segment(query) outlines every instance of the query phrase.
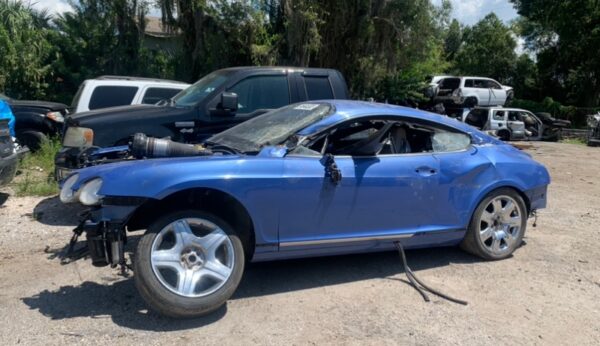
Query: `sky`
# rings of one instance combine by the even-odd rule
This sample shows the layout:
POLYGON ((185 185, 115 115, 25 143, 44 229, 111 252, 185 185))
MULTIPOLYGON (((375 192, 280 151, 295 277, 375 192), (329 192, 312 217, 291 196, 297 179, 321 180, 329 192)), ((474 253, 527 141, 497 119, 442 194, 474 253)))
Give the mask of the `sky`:
MULTIPOLYGON (((465 25, 472 25, 484 17, 491 12, 495 12, 498 17, 506 23, 517 17, 517 13, 508 0, 450 0, 453 6, 453 16, 465 25)), ((52 14, 67 11, 71 8, 66 0, 24 0, 24 2, 30 2, 33 7, 39 9, 48 9, 52 14)), ((442 0, 432 0, 435 5, 439 5, 442 0)))

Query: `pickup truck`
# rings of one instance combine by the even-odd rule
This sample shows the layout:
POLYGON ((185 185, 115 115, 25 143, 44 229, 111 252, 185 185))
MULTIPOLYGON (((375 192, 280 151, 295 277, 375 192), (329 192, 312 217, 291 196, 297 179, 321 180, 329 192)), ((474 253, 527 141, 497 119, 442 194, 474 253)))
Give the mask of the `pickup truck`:
POLYGON ((16 100, 0 93, 0 99, 4 100, 11 108, 15 118, 16 138, 21 145, 26 146, 32 151, 38 150, 43 140, 60 134, 63 127, 64 117, 68 114, 67 105, 59 103, 44 101, 16 100))
POLYGON ((331 99, 348 99, 348 89, 343 76, 339 71, 331 69, 284 67, 235 67, 215 71, 207 75, 191 86, 169 99, 154 105, 137 105, 112 108, 74 114, 67 118, 63 135, 62 147, 55 157, 55 178, 60 181, 73 170, 85 166, 86 153, 102 148, 127 145, 135 133, 143 133, 150 137, 165 138, 184 143, 196 143, 237 124, 271 110, 290 104, 308 100, 331 99))

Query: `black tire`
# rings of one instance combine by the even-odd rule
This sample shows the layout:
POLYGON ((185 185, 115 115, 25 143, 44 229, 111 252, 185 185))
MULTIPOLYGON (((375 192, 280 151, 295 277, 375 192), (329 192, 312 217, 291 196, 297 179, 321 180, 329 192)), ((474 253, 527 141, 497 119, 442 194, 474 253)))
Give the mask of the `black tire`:
POLYGON ((17 139, 22 146, 26 146, 33 152, 39 150, 43 142, 48 139, 46 135, 39 131, 31 129, 25 129, 17 132, 16 135, 17 139))
POLYGON ((216 310, 224 304, 236 290, 242 278, 245 262, 245 257, 242 242, 231 227, 224 221, 210 213, 194 210, 186 210, 167 214, 151 224, 147 231, 137 245, 134 260, 135 283, 139 293, 152 310, 164 315, 176 318, 189 318, 203 316, 216 310), (165 287, 158 279, 154 273, 150 259, 153 241, 159 232, 165 227, 176 220, 185 218, 200 218, 205 219, 215 224, 227 234, 232 243, 234 251, 234 263, 231 274, 221 288, 206 296, 192 298, 176 294, 165 287))
POLYGON ((591 138, 589 139, 588 140, 587 145, 591 147, 600 147, 600 139, 597 139, 591 138))
POLYGON ((522 244, 522 240, 525 234, 528 216, 526 206, 522 197, 514 190, 510 188, 500 188, 489 193, 478 205, 472 216, 466 235, 460 245, 462 249, 472 254, 487 260, 500 260, 509 257, 522 244), (492 253, 481 239, 479 234, 482 221, 481 216, 491 202, 495 199, 502 196, 506 196, 515 201, 520 210, 521 223, 519 232, 513 243, 501 254, 492 253))
POLYGON ((511 135, 510 131, 506 130, 499 130, 497 133, 498 137, 503 141, 510 141, 511 135))
POLYGON ((474 97, 469 97, 465 100, 464 105, 465 107, 469 108, 473 108, 477 106, 478 104, 478 102, 476 98, 474 97))

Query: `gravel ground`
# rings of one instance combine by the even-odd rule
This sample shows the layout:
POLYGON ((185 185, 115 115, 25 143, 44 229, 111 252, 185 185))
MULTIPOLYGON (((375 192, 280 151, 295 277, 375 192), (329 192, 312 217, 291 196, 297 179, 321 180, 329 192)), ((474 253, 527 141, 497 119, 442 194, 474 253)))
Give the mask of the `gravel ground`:
POLYGON ((549 207, 540 212, 537 228, 530 221, 524 245, 511 259, 495 262, 483 262, 454 248, 415 250, 407 253, 409 263, 419 278, 447 294, 470 301, 466 307, 433 297, 428 304, 408 285, 396 252, 276 262, 250 265, 235 296, 222 308, 208 317, 192 320, 170 320, 148 311, 136 292, 132 278, 123 278, 110 268, 93 268, 88 260, 61 267, 57 254, 70 236, 78 209, 61 205, 56 198, 15 198, 5 188, 0 196, 0 338, 3 344, 62 344, 66 343, 101 344, 179 344, 188 342, 214 344, 418 344, 600 344, 600 198, 600 150, 577 145, 535 142, 527 151, 549 168, 553 181, 549 191, 549 207))

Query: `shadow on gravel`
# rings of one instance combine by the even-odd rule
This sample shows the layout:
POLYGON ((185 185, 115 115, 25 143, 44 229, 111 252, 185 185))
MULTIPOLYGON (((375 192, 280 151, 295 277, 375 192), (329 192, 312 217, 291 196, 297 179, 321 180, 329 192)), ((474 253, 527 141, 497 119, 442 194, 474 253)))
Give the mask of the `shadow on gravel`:
MULTIPOLYGON (((132 278, 111 284, 101 284, 87 281, 78 286, 64 286, 56 291, 45 290, 36 295, 21 299, 27 306, 54 320, 82 317, 101 318, 110 318, 118 325, 133 329, 159 331, 171 331, 202 327, 220 320, 227 312, 226 304, 215 312, 202 318, 187 320, 175 320, 160 316, 152 312, 147 312, 147 308, 136 289, 132 278)), ((231 300, 276 294, 370 279, 386 279, 404 272, 398 252, 377 253, 316 258, 249 264, 239 287, 231 300)), ((411 268, 416 271, 455 264, 466 264, 478 262, 478 258, 465 253, 455 247, 407 251, 407 260, 411 268)), ((402 275, 398 280, 408 284, 402 275)))
POLYGON ((56 291, 45 290, 36 295, 21 299, 31 309, 36 309, 42 314, 54 320, 58 320, 81 317, 90 317, 95 319, 110 318, 116 324, 123 327, 139 330, 156 331, 174 331, 201 327, 216 322, 226 314, 226 305, 210 315, 200 318, 184 320, 176 320, 161 316, 148 310, 138 293, 135 287, 133 279, 128 279, 109 285, 86 281, 78 286, 64 286, 56 291))
POLYGON ((77 226, 79 219, 79 214, 85 210, 85 207, 77 203, 69 204, 63 204, 56 195, 55 197, 50 197, 42 200, 34 207, 33 216, 37 221, 43 224, 55 226, 77 226))

